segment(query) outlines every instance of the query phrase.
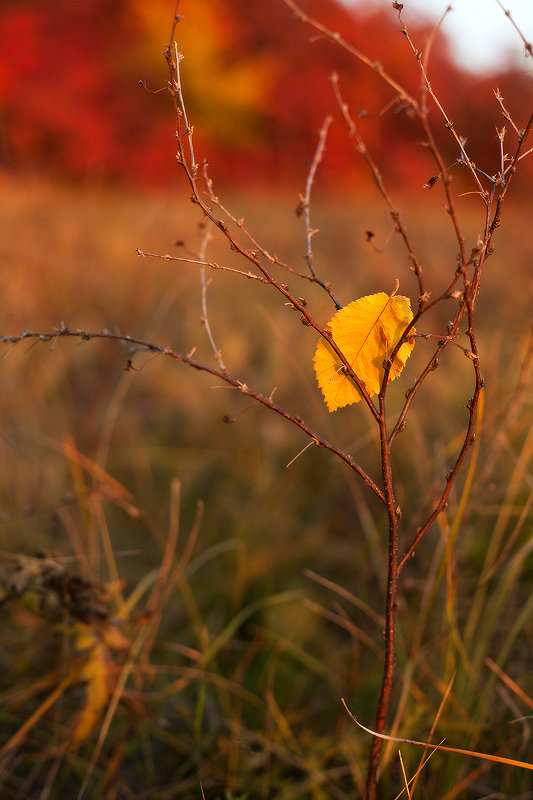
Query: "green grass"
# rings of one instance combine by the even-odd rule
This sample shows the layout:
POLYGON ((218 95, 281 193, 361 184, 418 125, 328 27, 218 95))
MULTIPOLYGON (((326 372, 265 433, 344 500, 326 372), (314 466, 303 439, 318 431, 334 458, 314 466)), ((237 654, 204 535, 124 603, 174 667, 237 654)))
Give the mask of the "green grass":
MULTIPOLYGON (((76 796, 87 775, 86 797, 201 798, 200 781, 207 798, 353 798, 362 785, 370 738, 355 727, 340 703, 341 696, 364 723, 372 725, 380 680, 387 521, 369 494, 330 455, 313 447, 285 467, 308 442, 279 419, 208 378, 160 356, 135 354, 133 372, 122 369, 130 355, 120 344, 61 342, 16 347, 1 360, 0 549, 4 552, 3 653, 0 659, 3 740, 13 736, 80 659, 72 613, 51 581, 42 556, 14 574, 11 554, 46 554, 70 574, 88 580, 91 608, 100 601, 96 584, 108 585, 109 620, 85 623, 92 630, 120 630, 134 652, 111 647, 113 684, 126 664, 127 682, 91 772, 101 722, 80 746, 70 742, 77 712, 87 702, 81 680, 74 681, 2 759, 2 798, 76 796), (75 456, 76 450, 106 471, 105 475, 75 456), (13 575, 25 591, 13 592, 13 575)), ((401 576, 396 697, 388 729, 400 736, 425 740, 450 680, 455 679, 432 740, 526 761, 532 697, 531 506, 533 495, 531 383, 514 395, 527 340, 530 306, 525 297, 529 273, 526 211, 510 208, 479 301, 480 352, 487 385, 475 472, 464 471, 447 508, 401 576), (491 668, 492 661, 523 691, 522 695, 491 668)), ((51 329, 62 321, 82 329, 116 328, 213 362, 201 323, 199 276, 194 265, 136 257, 135 251, 181 254, 172 243, 183 239, 191 252, 200 246, 195 209, 168 196, 125 196, 119 192, 12 183, 1 202, 2 333, 51 329)), ((362 407, 327 414, 312 373, 315 336, 263 286, 215 271, 208 292, 211 327, 233 374, 301 416, 327 438, 346 448, 375 476, 378 442, 362 407)), ((470 374, 458 349, 431 375, 399 442, 395 464, 403 513, 402 545, 410 542, 424 501, 430 500, 448 470, 467 419, 470 374)), ((365 197, 352 207, 316 202, 315 266, 334 284, 343 303, 372 291, 391 291, 397 276, 406 295, 414 291, 402 249, 393 239, 382 256, 367 248, 364 231, 373 228, 380 246, 389 234, 387 215, 365 197)), ((440 752, 423 768, 414 797, 526 797, 532 773, 440 752)), ((256 198, 227 202, 266 247, 300 269, 305 246, 302 224, 293 214, 294 198, 256 198)), ((408 198, 404 212, 423 264, 436 280, 449 274, 455 251, 445 215, 433 197, 423 220, 408 198)), ((383 763, 383 797, 395 797, 404 786, 395 745, 389 745, 383 763)), ((420 341, 402 377, 389 389, 393 409, 430 351, 420 341)), ((300 289, 324 324, 334 311, 314 288, 300 289)), ((242 268, 222 243, 214 242, 208 254, 214 261, 242 268)), ((407 775, 415 774, 422 750, 401 745, 407 775)), ((475 235, 476 218, 468 198, 463 209, 469 231, 475 235)))

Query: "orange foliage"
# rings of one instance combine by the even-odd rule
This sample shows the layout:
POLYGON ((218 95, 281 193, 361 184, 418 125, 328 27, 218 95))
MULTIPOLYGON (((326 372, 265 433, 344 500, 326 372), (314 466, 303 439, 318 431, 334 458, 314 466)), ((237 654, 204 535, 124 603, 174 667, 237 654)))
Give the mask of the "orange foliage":
MULTIPOLYGON (((178 49, 184 56, 182 71, 189 113, 198 129, 209 131, 209 139, 215 143, 232 144, 244 147, 249 143, 259 143, 254 122, 268 109, 276 73, 276 59, 270 54, 250 50, 240 57, 235 57, 235 50, 239 48, 240 33, 235 24, 235 10, 228 14, 228 3, 220 0, 196 0, 184 14, 184 20, 177 30, 178 49)), ((130 21, 134 21, 142 33, 139 54, 153 81, 160 81, 162 72, 161 45, 169 39, 169 0, 155 0, 148 4, 142 0, 130 0, 128 12, 130 21)))
MULTIPOLYGON (((301 179, 316 145, 317 132, 326 113, 336 114, 319 182, 358 181, 365 168, 353 151, 335 103, 328 78, 332 71, 339 72, 341 89, 354 115, 364 108, 368 116, 360 120, 361 133, 378 163, 386 165, 386 177, 420 187, 435 171, 426 152, 411 144, 418 140, 418 122, 397 108, 380 113, 394 97, 391 89, 366 66, 295 18, 282 0, 259 4, 243 0, 182 0, 176 36, 183 59, 184 92, 195 131, 197 158, 209 158, 216 180, 255 180, 278 185, 287 179, 301 179)), ((174 122, 165 89, 167 76, 162 54, 170 33, 174 0, 89 0, 85 3, 5 0, 0 13, 0 161, 5 168, 45 172, 66 177, 157 183, 174 179, 174 122), (145 79, 148 93, 138 86, 145 79)), ((527 89, 526 76, 516 74, 476 79, 461 73, 451 62, 444 40, 437 36, 430 63, 431 79, 459 132, 468 137, 474 161, 491 173, 499 167, 499 147, 493 130, 503 123, 491 89, 498 84, 520 126, 520 105, 527 89)), ((415 95, 420 89, 420 73, 392 8, 371 12, 347 9, 336 0, 308 0, 303 4, 308 12, 379 62, 415 95)), ((433 114, 449 164, 458 156, 435 110, 433 114)), ((416 46, 423 48, 428 30, 410 28, 416 46)))

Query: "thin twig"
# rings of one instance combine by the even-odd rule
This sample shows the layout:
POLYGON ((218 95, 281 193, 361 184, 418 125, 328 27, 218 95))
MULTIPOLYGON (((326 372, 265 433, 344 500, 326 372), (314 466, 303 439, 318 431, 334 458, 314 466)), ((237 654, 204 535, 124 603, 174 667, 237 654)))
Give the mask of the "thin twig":
POLYGON ((301 200, 298 212, 303 211, 305 222, 306 237, 307 249, 305 258, 311 275, 313 280, 326 290, 338 311, 342 306, 333 293, 329 284, 325 283, 319 278, 314 269, 313 259, 312 238, 317 231, 311 228, 310 213, 311 197, 311 193, 317 169, 324 155, 327 135, 332 121, 332 117, 327 115, 319 133, 319 137, 315 153, 310 165, 306 183, 305 193, 301 200))
POLYGON ((363 63, 379 76, 393 89, 404 104, 416 113, 418 110, 418 104, 412 96, 386 72, 380 62, 371 59, 356 47, 348 42, 337 32, 331 30, 315 19, 306 14, 300 6, 293 0, 283 0, 286 4, 300 20, 308 24, 316 30, 348 52, 363 63))
POLYGON ((423 58, 423 51, 418 50, 413 43, 407 28, 401 18, 401 8, 399 14, 399 19, 402 25, 402 32, 407 40, 420 68, 426 90, 439 110, 445 122, 445 126, 450 131, 458 146, 461 154, 462 159, 470 171, 478 187, 479 192, 482 198, 486 201, 488 194, 478 178, 477 171, 466 150, 464 139, 457 134, 453 123, 446 113, 435 93, 428 77, 423 58))
POLYGON ((377 188, 388 206, 390 214, 395 224, 395 229, 402 237, 412 265, 412 270, 415 274, 418 282, 419 298, 425 298, 425 292, 422 272, 422 268, 415 254, 406 228, 401 219, 399 210, 394 205, 386 189, 380 172, 368 150, 353 118, 350 114, 348 106, 344 101, 338 85, 338 75, 333 72, 330 79, 339 109, 345 121, 355 145, 356 150, 362 155, 369 168, 377 188))
POLYGON ((206 280, 205 261, 206 249, 211 236, 210 228, 206 227, 202 240, 199 253, 200 265, 201 294, 202 314, 202 323, 204 324, 209 341, 219 367, 222 372, 226 372, 226 367, 223 361, 221 352, 216 345, 209 321, 207 303, 207 290, 208 284, 206 280))
POLYGON ((246 272, 213 262, 208 262, 203 260, 173 256, 166 254, 165 255, 143 251, 137 248, 136 252, 138 256, 154 258, 166 261, 174 261, 194 264, 198 264, 202 267, 208 267, 214 270, 220 270, 240 275, 245 278, 258 281, 265 284, 271 283, 267 278, 250 272, 246 272))
POLYGON ((506 120, 510 123, 518 137, 521 137, 522 133, 514 122, 509 112, 504 103, 504 100, 499 88, 495 88, 494 93, 495 97, 500 107, 503 115, 506 120))
POLYGON ((285 263, 280 260, 276 255, 272 255, 251 233, 245 224, 244 217, 237 218, 220 200, 214 191, 213 182, 208 173, 207 168, 208 164, 204 162, 202 172, 207 188, 206 194, 210 202, 214 205, 241 230, 253 247, 271 263, 278 266, 299 277, 312 280, 312 277, 304 273, 295 270, 285 263))
POLYGON ((348 379, 353 382, 373 417, 378 420, 378 413, 364 384, 354 372, 351 365, 333 339, 329 331, 318 324, 307 309, 305 300, 296 296, 287 285, 277 280, 261 262, 257 253, 246 250, 241 246, 224 221, 218 218, 202 197, 197 184, 198 170, 194 158, 194 152, 192 144, 193 130, 186 120, 185 131, 182 131, 182 124, 185 117, 183 111, 184 103, 179 74, 179 65, 182 57, 175 47, 166 49, 165 54, 170 74, 169 90, 174 106, 177 125, 176 141, 178 149, 176 159, 184 172, 192 192, 191 200, 200 206, 203 213, 225 236, 232 250, 253 264, 266 280, 264 282, 269 284, 287 300, 292 307, 300 312, 303 323, 314 328, 321 337, 325 339, 336 354, 343 365, 348 379), (184 139, 189 142, 189 163, 183 143, 184 139))
POLYGON ((326 440, 310 428, 300 416, 294 415, 275 403, 271 396, 267 397, 249 388, 246 383, 240 381, 228 373, 197 361, 190 356, 176 352, 169 347, 162 346, 136 337, 106 330, 91 332, 62 325, 50 332, 37 332, 26 330, 17 335, 0 335, 0 342, 13 345, 26 340, 32 340, 36 342, 49 342, 64 337, 78 338, 83 341, 90 341, 96 339, 112 340, 133 345, 135 353, 143 350, 160 354, 181 362, 199 371, 207 373, 221 380, 244 395, 252 398, 262 405, 275 412, 304 432, 317 446, 333 453, 353 470, 373 492, 381 502, 385 503, 385 497, 382 491, 367 473, 355 462, 354 458, 326 440))
POLYGON ((533 46, 526 38, 519 27, 514 20, 510 11, 504 7, 500 0, 496 0, 496 2, 517 32, 521 39, 525 48, 526 54, 533 58, 533 46))

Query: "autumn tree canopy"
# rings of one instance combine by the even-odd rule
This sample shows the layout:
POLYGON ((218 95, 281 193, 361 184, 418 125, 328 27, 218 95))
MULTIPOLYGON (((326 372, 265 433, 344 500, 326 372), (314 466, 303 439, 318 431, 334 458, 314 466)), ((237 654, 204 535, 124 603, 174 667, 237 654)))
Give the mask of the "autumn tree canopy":
MULTIPOLYGON (((182 0, 176 36, 183 59, 184 90, 196 136, 197 158, 209 160, 211 172, 220 182, 245 178, 277 186, 301 176, 315 147, 318 131, 326 114, 334 116, 320 182, 357 181, 364 167, 353 150, 335 103, 329 77, 333 70, 339 74, 341 90, 354 115, 358 115, 366 144, 394 181, 426 182, 433 168, 426 152, 413 148, 418 122, 393 101, 395 93, 365 65, 297 19, 282 0, 259 4, 243 0, 182 0)), ((82 4, 65 0, 4 0, 0 16, 0 163, 3 169, 44 173, 65 178, 160 184, 174 180, 174 120, 165 90, 166 74, 162 53, 169 36, 175 0, 87 0, 82 4)), ((451 59, 444 38, 436 36, 429 63, 431 79, 459 132, 467 138, 475 163, 489 171, 497 169, 499 149, 495 130, 504 124, 492 90, 498 85, 520 124, 520 106, 532 78, 516 72, 477 78, 460 71, 451 59)), ((385 67, 414 94, 420 91, 420 71, 391 7, 369 13, 358 6, 350 10, 335 0, 304 0, 304 9, 385 67)), ((450 164, 458 157, 435 111, 434 116, 450 164)), ((422 50, 431 31, 410 26, 412 39, 422 50)))

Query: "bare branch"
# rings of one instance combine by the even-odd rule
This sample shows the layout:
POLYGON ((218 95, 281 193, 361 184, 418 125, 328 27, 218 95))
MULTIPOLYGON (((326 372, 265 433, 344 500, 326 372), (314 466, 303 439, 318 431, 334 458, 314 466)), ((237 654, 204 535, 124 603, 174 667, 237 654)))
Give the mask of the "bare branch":
POLYGON ((458 146, 461 154, 461 159, 466 165, 470 171, 478 188, 481 197, 487 202, 487 193, 480 181, 478 177, 477 171, 466 150, 464 140, 456 131, 453 123, 449 118, 434 91, 428 77, 421 51, 414 46, 407 28, 402 22, 400 13, 399 17, 402 24, 402 32, 409 44, 413 53, 416 58, 420 68, 426 90, 439 110, 445 122, 446 128, 450 131, 458 146))
POLYGON ((210 227, 206 227, 202 240, 199 254, 200 264, 201 293, 202 315, 202 323, 204 324, 208 338, 221 372, 225 372, 226 368, 222 358, 221 352, 216 345, 209 321, 207 305, 207 291, 208 283, 206 279, 205 264, 205 256, 208 243, 211 237, 210 227))
POLYGON ((297 211, 299 215, 303 210, 305 222, 307 249, 306 256, 305 256, 313 281, 319 284, 330 296, 337 310, 341 309, 341 304, 332 292, 331 286, 320 279, 315 272, 313 264, 312 236, 318 231, 311 229, 310 214, 311 193, 317 169, 324 155, 327 135, 332 121, 332 117, 327 115, 320 131, 316 150, 310 166, 306 183, 305 195, 301 198, 297 211))
POLYGON ((384 185, 380 171, 369 153, 352 116, 350 115, 348 106, 344 101, 338 86, 338 76, 335 72, 330 78, 337 103, 351 135, 355 142, 355 148, 363 157, 369 168, 377 188, 388 206, 391 217, 394 221, 396 230, 401 236, 408 252, 409 259, 412 265, 411 269, 415 273, 418 283, 419 294, 421 298, 425 293, 422 270, 410 241, 408 233, 401 219, 399 210, 394 205, 384 185))
POLYGON ((337 44, 367 66, 384 80, 396 93, 399 99, 416 113, 418 113, 419 106, 415 99, 385 71, 382 65, 378 62, 372 60, 357 48, 349 43, 337 32, 331 30, 315 19, 306 14, 294 0, 283 0, 286 4, 300 20, 308 24, 329 39, 337 44))
POLYGON ((134 352, 145 351, 154 352, 185 364, 199 371, 207 373, 219 379, 235 389, 278 414, 306 434, 316 445, 333 453, 352 469, 374 493, 381 503, 385 502, 383 492, 364 470, 356 463, 352 456, 341 450, 320 436, 307 425, 301 417, 292 414, 275 403, 272 399, 250 389, 247 384, 233 377, 226 371, 214 368, 197 361, 190 356, 176 352, 169 347, 162 346, 136 337, 106 330, 91 332, 63 325, 50 332, 37 332, 26 330, 16 336, 0 335, 0 342, 15 345, 26 340, 32 340, 36 343, 53 341, 63 337, 71 337, 86 341, 97 339, 113 340, 134 346, 134 352))
POLYGON ((519 27, 514 20, 510 11, 506 9, 500 0, 496 0, 496 2, 517 32, 521 39, 523 43, 525 48, 526 55, 533 57, 533 46, 526 38, 519 27))

